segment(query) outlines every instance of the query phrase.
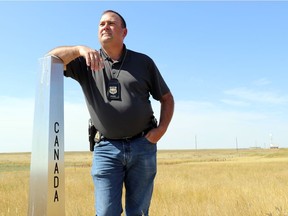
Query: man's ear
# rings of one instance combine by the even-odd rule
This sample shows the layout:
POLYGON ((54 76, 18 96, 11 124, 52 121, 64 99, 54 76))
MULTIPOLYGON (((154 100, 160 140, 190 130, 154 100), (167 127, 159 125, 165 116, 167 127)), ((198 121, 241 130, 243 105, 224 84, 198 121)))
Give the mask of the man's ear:
POLYGON ((126 37, 128 32, 127 28, 125 28, 123 34, 123 38, 125 38, 126 37))

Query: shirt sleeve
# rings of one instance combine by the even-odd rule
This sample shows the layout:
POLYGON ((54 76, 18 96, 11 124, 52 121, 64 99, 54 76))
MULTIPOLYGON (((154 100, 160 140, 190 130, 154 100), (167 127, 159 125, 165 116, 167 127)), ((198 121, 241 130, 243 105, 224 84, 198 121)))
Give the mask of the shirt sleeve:
POLYGON ((74 79, 79 82, 80 82, 81 78, 82 74, 83 76, 83 71, 87 71, 87 67, 86 62, 84 58, 85 57, 78 57, 70 62, 70 63, 66 65, 66 71, 65 69, 64 74, 66 77, 70 77, 74 79))
POLYGON ((149 71, 151 75, 151 88, 150 93, 154 99, 159 101, 162 97, 164 95, 169 92, 170 92, 170 90, 162 76, 156 65, 152 59, 150 59, 149 71))

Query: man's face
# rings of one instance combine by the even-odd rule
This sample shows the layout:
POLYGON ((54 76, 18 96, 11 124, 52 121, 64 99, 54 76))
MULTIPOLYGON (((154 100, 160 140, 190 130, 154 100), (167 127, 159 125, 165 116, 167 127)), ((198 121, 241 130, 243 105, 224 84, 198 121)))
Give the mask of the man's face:
POLYGON ((111 12, 108 12, 103 15, 100 20, 98 32, 98 38, 101 44, 103 44, 111 42, 122 43, 127 33, 127 29, 122 27, 122 23, 120 18, 118 15, 111 12))

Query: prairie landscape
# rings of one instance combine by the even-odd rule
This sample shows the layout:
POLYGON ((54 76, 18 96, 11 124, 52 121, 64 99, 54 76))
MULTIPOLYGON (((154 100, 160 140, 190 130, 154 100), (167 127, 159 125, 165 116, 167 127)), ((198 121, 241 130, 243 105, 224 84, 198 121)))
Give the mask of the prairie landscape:
MULTIPOLYGON (((150 212, 150 216, 288 216, 288 149, 247 149, 235 150, 184 150, 158 151, 158 170, 150 212)), ((0 154, 0 216, 22 216, 27 215, 28 209, 30 162, 31 153, 13 153, 9 154, 0 154)), ((91 157, 91 152, 65 152, 65 202, 66 216, 85 216, 94 215, 93 183, 90 175, 91 157)))

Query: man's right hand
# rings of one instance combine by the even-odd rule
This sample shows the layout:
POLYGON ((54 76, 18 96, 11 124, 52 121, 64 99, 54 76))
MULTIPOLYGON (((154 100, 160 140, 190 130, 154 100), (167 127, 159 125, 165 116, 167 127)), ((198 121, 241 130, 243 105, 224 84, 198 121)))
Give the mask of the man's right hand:
POLYGON ((79 55, 84 57, 86 61, 86 64, 90 67, 92 71, 97 71, 103 69, 104 67, 103 59, 100 56, 99 52, 97 50, 89 48, 90 47, 84 46, 78 46, 79 51, 79 55))
POLYGON ((70 62, 76 58, 81 56, 85 58, 86 62, 86 64, 90 67, 92 71, 98 71, 104 68, 104 65, 103 60, 100 56, 99 52, 96 50, 86 46, 81 45, 79 46, 63 46, 55 48, 48 53, 48 55, 54 55, 58 57, 62 60, 65 67, 66 69, 66 65, 70 62))

